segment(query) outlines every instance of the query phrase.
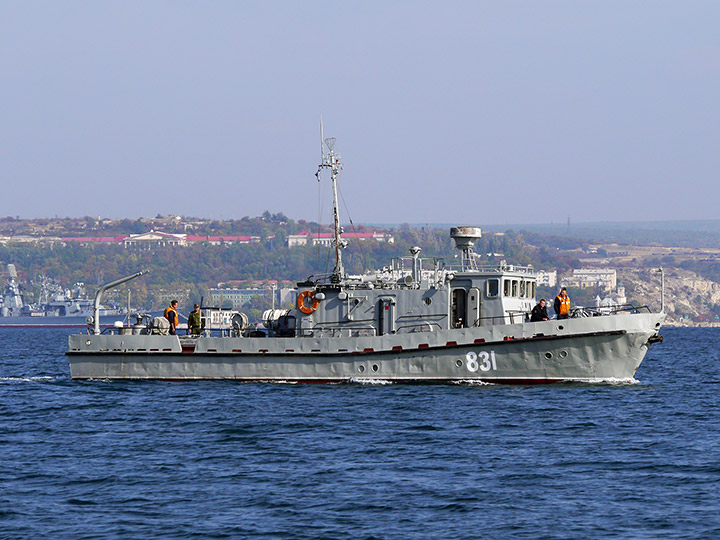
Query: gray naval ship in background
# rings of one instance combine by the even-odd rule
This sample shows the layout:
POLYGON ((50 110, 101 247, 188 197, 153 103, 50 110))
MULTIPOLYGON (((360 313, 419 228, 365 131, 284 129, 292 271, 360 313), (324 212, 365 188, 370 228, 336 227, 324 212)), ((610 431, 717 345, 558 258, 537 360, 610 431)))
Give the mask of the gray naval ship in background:
MULTIPOLYGON (((93 300, 88 298, 85 285, 81 283, 75 283, 72 288, 66 289, 47 277, 41 275, 40 282, 40 294, 38 302, 30 304, 25 303, 18 280, 17 270, 14 264, 7 264, 8 281, 4 291, 0 298, 0 328, 57 327, 75 327, 82 328, 86 327, 88 316, 93 316, 93 300)), ((126 312, 118 306, 100 306, 100 315, 107 317, 125 316, 126 312)))
MULTIPOLYGON (((333 192, 335 265, 332 274, 312 277, 297 285, 297 303, 293 309, 265 311, 263 329, 248 326, 246 316, 235 312, 221 335, 213 335, 208 326, 199 336, 169 335, 163 318, 126 327, 119 321, 114 329, 101 332, 97 311, 88 334, 70 335, 67 354, 73 379, 163 379, 167 380, 230 379, 245 381, 320 383, 357 382, 432 382, 532 384, 565 381, 604 382, 631 382, 650 345, 663 339, 658 333, 665 316, 643 307, 621 306, 605 312, 576 310, 569 319, 528 322, 528 315, 535 303, 536 278, 531 268, 503 264, 489 269, 478 266, 473 248, 482 231, 475 227, 455 227, 449 232, 461 254, 459 267, 446 266, 441 259, 420 257, 420 247, 380 271, 354 276, 345 274, 341 252, 346 245, 339 222, 337 180, 342 164, 333 149, 335 139, 325 139, 318 175, 325 169, 330 170, 333 192)), ((94 299, 97 307, 103 291, 143 274, 139 272, 103 286, 94 299)), ((218 314, 205 308, 202 315, 209 321, 218 314)))

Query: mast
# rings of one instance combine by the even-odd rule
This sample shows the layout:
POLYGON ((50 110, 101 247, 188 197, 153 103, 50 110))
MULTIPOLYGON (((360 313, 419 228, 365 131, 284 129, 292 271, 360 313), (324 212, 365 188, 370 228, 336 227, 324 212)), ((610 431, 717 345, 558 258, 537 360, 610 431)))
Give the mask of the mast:
POLYGON ((337 178, 343 166, 340 160, 340 155, 334 152, 334 148, 336 141, 335 137, 323 138, 323 127, 321 118, 321 161, 316 174, 319 181, 322 169, 329 169, 331 173, 331 180, 333 195, 334 240, 336 262, 332 277, 332 282, 337 282, 341 281, 345 274, 342 258, 341 250, 347 246, 347 242, 341 238, 342 230, 339 219, 339 211, 337 187, 337 178), (326 146, 328 151, 324 152, 326 146))

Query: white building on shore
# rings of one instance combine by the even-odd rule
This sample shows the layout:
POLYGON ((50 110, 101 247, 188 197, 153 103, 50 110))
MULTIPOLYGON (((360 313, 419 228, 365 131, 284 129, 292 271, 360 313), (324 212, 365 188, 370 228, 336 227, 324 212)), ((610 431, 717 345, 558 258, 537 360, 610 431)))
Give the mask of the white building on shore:
POLYGON ((608 268, 583 268, 573 270, 573 275, 561 279, 561 285, 567 287, 569 286, 581 288, 599 288, 605 291, 614 291, 617 286, 617 270, 608 268))
POLYGON ((557 284, 557 271, 555 270, 547 272, 543 271, 536 272, 536 282, 538 286, 542 286, 555 287, 557 284))

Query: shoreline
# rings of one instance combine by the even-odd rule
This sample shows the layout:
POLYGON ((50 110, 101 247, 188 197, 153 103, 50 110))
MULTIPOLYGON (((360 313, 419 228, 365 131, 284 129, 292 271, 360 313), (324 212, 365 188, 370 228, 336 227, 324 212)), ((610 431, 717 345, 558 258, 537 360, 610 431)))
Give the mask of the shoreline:
POLYGON ((701 328, 720 328, 720 322, 679 322, 675 321, 667 322, 667 321, 663 323, 662 328, 666 328, 670 327, 677 328, 688 328, 692 327, 701 328))

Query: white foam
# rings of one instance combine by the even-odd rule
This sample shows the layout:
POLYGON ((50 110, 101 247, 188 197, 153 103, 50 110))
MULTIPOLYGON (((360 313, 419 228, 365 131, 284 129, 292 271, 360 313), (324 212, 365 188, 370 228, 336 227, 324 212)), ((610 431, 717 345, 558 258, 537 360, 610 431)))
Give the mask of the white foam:
POLYGON ((474 379, 463 379, 461 380, 452 381, 453 384, 470 385, 484 386, 487 385, 496 385, 496 383, 474 379))
POLYGON ((58 377, 42 376, 35 377, 0 377, 0 382, 43 382, 55 380, 58 380, 58 377))
POLYGON ((389 380, 385 379, 369 378, 352 378, 351 381, 353 383, 363 384, 376 385, 390 385, 394 383, 389 380))
POLYGON ((632 377, 628 378, 617 378, 611 377, 609 378, 588 378, 566 379, 562 382, 568 382, 588 384, 618 385, 631 385, 638 384, 640 381, 632 377))

